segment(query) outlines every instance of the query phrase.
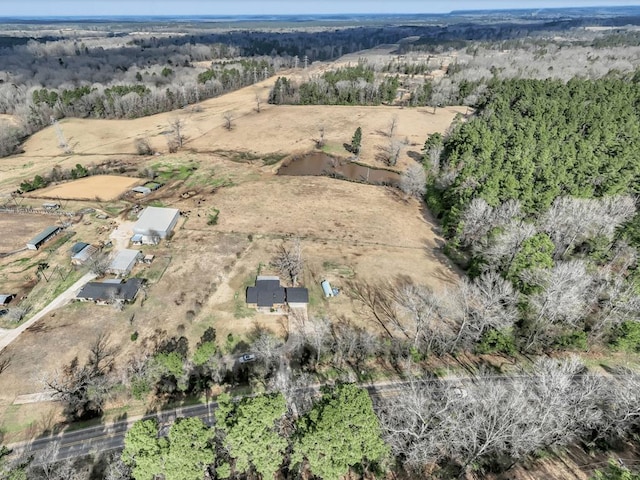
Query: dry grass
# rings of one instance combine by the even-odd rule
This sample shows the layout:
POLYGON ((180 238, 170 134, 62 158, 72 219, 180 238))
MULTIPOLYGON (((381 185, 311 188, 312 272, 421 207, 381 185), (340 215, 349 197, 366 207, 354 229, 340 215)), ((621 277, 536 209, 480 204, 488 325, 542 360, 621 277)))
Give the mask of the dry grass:
MULTIPOLYGON (((283 333, 288 328, 286 318, 247 311, 243 291, 259 271, 269 273, 269 263, 279 245, 293 236, 301 237, 306 266, 303 279, 311 294, 309 313, 367 324, 346 294, 329 300, 322 298, 319 282, 326 278, 342 289, 348 279, 389 280, 401 275, 438 288, 456 280, 457 272, 438 250, 442 242, 436 224, 418 201, 406 201, 392 189, 317 177, 275 176, 276 165, 265 166, 259 158, 277 152, 288 154, 310 151, 321 126, 325 126, 326 150, 346 156, 341 143, 349 142, 354 130, 361 125, 364 134, 361 161, 378 165, 377 152, 390 141, 386 134, 390 121, 397 116, 397 138, 405 140, 399 167, 415 160, 429 132, 444 132, 461 108, 439 109, 435 115, 425 109, 403 109, 396 107, 309 107, 264 105, 261 113, 254 112, 256 92, 265 99, 275 78, 201 104, 202 111, 187 109, 135 120, 66 119, 60 123, 75 153, 69 156, 58 149, 54 129, 45 129, 26 141, 24 154, 0 160, 0 193, 11 191, 22 179, 48 172, 55 164, 65 168, 78 164, 98 163, 115 157, 140 167, 164 168, 167 184, 143 200, 177 208, 190 215, 171 240, 142 250, 157 255, 153 265, 137 267, 133 274, 150 279, 147 298, 119 312, 110 307, 76 303, 59 310, 22 335, 1 354, 12 359, 9 367, 0 376, 0 414, 3 427, 27 435, 29 422, 39 431, 60 412, 57 404, 11 406, 16 396, 41 391, 40 375, 62 369, 76 354, 83 360, 91 342, 100 331, 110 332, 113 343, 120 346, 119 364, 143 348, 144 339, 157 335, 186 336, 193 347, 207 327, 214 326, 221 340, 229 333, 242 337, 258 325, 283 333), (185 121, 186 151, 147 158, 135 155, 134 138, 147 137, 160 152, 166 152, 166 135, 170 119, 178 117, 185 121), (230 132, 223 128, 223 113, 234 111, 235 128, 230 132), (216 208, 220 212, 217 226, 207 225, 208 215, 216 208), (235 158, 235 152, 245 152, 245 159, 235 158), (129 337, 136 331, 140 336, 134 343, 129 337)), ((108 238, 111 227, 88 214, 73 228, 77 235, 72 239, 94 243, 108 238)), ((88 194, 74 182, 56 186, 62 190, 47 195, 74 198, 113 197, 137 181, 107 192, 103 183, 88 194)), ((25 263, 44 259, 53 266, 70 267, 67 246, 55 252, 25 253, 25 263)), ((75 200, 64 203, 67 210, 98 206, 113 215, 129 206, 126 201, 101 203, 75 200)), ((33 292, 44 292, 48 286, 41 281, 33 292)), ((105 176, 88 179, 104 182, 105 176)), ((9 240, 20 245, 26 239, 9 240)))
POLYGON ((57 224, 58 220, 57 216, 24 214, 6 214, 0 213, 0 249, 0 253, 6 252, 25 247, 26 242, 42 231, 44 228, 57 224))

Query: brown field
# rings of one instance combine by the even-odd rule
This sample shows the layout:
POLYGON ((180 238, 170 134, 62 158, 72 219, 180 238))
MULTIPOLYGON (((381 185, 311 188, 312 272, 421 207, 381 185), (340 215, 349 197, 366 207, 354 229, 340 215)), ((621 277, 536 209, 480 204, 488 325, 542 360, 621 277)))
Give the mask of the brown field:
POLYGON ((0 253, 8 252, 25 247, 26 242, 32 238, 45 228, 57 224, 58 220, 57 216, 24 214, 6 214, 0 213, 0 249, 0 253))
MULTIPOLYGON (((359 125, 363 131, 362 161, 375 164, 381 148, 390 143, 386 133, 392 119, 397 118, 397 138, 403 142, 399 164, 400 168, 419 152, 428 134, 445 131, 457 113, 467 114, 467 107, 442 107, 434 114, 431 108, 404 108, 393 106, 359 107, 353 106, 278 106, 265 103, 270 92, 276 77, 181 110, 130 120, 64 119, 59 122, 74 154, 66 154, 58 146, 55 128, 49 127, 30 137, 23 145, 24 153, 5 158, 0 163, 0 193, 15 190, 20 180, 49 172, 55 164, 67 169, 79 162, 85 165, 116 159, 137 158, 134 140, 142 137, 147 138, 152 146, 163 155, 167 153, 167 136, 171 119, 179 119, 184 122, 185 152, 210 153, 218 151, 247 151, 258 155, 276 152, 289 153, 305 152, 313 148, 320 128, 324 126, 328 152, 346 154, 341 144, 350 142, 354 131, 359 125), (230 111, 234 119, 234 128, 230 131, 225 130, 223 114, 230 111), (261 112, 256 112, 256 94, 262 99, 261 112)), ((318 63, 307 71, 285 71, 278 74, 298 79, 308 78, 328 68, 327 64, 318 63)))
POLYGON ((96 175, 52 186, 29 193, 29 196, 35 198, 49 198, 67 200, 91 200, 98 199, 101 201, 107 201, 115 199, 119 196, 138 184, 142 183, 141 179, 135 178, 111 175, 96 175))
MULTIPOLYGON (((17 396, 42 391, 41 376, 58 371, 76 356, 85 360, 90 343, 100 331, 109 332, 113 343, 121 348, 117 359, 121 365, 145 348, 145 340, 157 335, 186 336, 193 348, 206 328, 213 325, 222 344, 228 333, 243 339, 258 325, 280 333, 288 327, 286 318, 258 313, 245 308, 244 290, 258 272, 269 273, 269 264, 279 246, 293 236, 301 238, 306 267, 301 282, 310 289, 309 314, 374 326, 345 293, 325 301, 318 283, 325 278, 344 292, 349 280, 392 281, 401 275, 440 290, 458 279, 456 270, 439 250, 442 243, 437 226, 421 202, 406 199, 392 188, 365 185, 321 177, 276 176, 277 165, 265 165, 254 158, 278 152, 281 156, 312 151, 321 127, 325 128, 326 152, 347 157, 342 144, 349 141, 358 125, 363 129, 362 162, 380 166, 379 152, 390 142, 387 133, 390 122, 397 118, 396 138, 403 142, 398 169, 417 159, 429 133, 444 132, 457 114, 466 112, 466 108, 418 109, 393 107, 299 106, 275 106, 264 103, 275 78, 186 109, 134 120, 64 119, 60 123, 74 153, 69 155, 58 150, 55 130, 48 128, 27 139, 24 153, 0 161, 0 193, 12 191, 21 180, 48 172, 56 164, 63 168, 115 159, 141 167, 179 169, 187 164, 199 167, 182 179, 168 179, 165 186, 142 200, 177 208, 189 214, 170 241, 142 249, 157 256, 152 266, 138 265, 132 274, 149 279, 148 295, 120 312, 110 307, 76 303, 54 312, 23 334, 0 354, 11 361, 0 377, 0 425, 8 442, 45 428, 61 413, 58 403, 11 405, 17 396), (167 154, 166 133, 173 118, 184 120, 185 148, 175 154, 167 154), (161 154, 150 158, 135 155, 134 139, 145 136, 161 154), (235 127, 230 131, 223 129, 223 113, 233 112, 235 127), (218 225, 207 225, 207 218, 214 208, 219 210, 218 225), (251 153, 249 161, 232 161, 240 152, 251 153), (263 100, 261 113, 255 111, 257 93, 263 100), (134 342, 130 338, 135 331, 140 337, 134 342)), ((98 176, 61 184, 34 193, 39 197, 74 199, 66 209, 96 205, 95 198, 112 199, 141 180, 131 178, 98 176)), ((130 207, 128 199, 99 206, 113 218, 102 222, 87 214, 73 228, 77 233, 53 254, 37 253, 53 265, 69 270, 68 247, 77 240, 95 243, 108 237, 113 219, 130 207)), ((315 66, 308 71, 288 74, 307 77, 327 66, 315 66)), ((47 285, 41 280, 32 297, 47 285)), ((116 398, 108 407, 121 406, 116 398)), ((46 288, 55 289, 55 279, 46 288)))

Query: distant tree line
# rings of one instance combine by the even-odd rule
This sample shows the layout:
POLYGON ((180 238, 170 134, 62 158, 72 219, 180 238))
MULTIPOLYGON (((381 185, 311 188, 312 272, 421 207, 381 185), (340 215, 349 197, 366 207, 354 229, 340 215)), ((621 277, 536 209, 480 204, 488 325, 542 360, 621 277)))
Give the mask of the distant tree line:
POLYGON ((363 62, 359 62, 357 66, 350 66, 327 72, 307 82, 296 84, 283 77, 278 78, 269 95, 269 103, 278 104, 324 105, 378 105, 382 103, 391 103, 395 100, 399 83, 397 77, 387 76, 377 78, 372 67, 363 62))

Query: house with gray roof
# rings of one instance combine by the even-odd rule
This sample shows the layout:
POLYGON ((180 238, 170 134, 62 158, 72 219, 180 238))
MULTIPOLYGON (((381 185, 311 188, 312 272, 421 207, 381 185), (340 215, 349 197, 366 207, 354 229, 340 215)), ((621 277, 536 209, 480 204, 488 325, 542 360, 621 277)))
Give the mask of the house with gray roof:
POLYGON ((275 276, 258 276, 254 286, 247 287, 246 294, 246 301, 248 306, 256 308, 263 311, 276 311, 287 305, 291 307, 298 307, 307 306, 309 299, 307 288, 295 287, 285 287, 281 286, 279 277, 275 276))
POLYGON ((117 281, 93 282, 87 283, 80 291, 75 298, 80 301, 91 301, 103 305, 113 303, 130 303, 134 301, 145 279, 133 278, 126 281, 119 280, 117 281))

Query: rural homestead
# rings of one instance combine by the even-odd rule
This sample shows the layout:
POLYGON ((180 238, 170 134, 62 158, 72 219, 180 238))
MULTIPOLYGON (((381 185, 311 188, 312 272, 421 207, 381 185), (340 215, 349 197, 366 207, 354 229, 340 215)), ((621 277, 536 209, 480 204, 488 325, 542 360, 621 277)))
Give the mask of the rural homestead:
POLYGON ((514 5, 489 0, 275 2, 5 0, 0 9, 0 480, 447 480, 631 480, 640 478, 640 2, 524 0, 514 5))

